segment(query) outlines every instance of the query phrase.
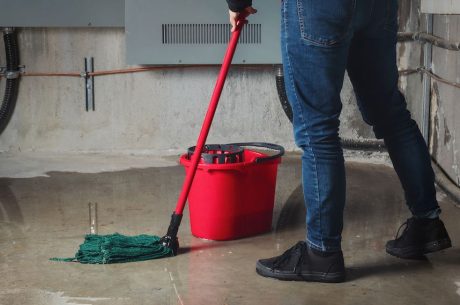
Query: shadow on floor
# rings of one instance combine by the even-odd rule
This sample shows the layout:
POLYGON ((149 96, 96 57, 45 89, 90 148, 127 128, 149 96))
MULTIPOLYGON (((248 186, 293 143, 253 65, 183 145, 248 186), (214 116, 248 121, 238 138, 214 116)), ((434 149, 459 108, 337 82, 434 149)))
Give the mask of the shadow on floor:
POLYGON ((424 256, 420 257, 420 258, 412 260, 404 260, 388 263, 388 259, 384 259, 377 263, 370 263, 358 265, 351 267, 347 268, 347 281, 353 281, 358 279, 365 278, 371 276, 379 276, 389 274, 395 274, 400 275, 405 273, 409 273, 414 271, 425 270, 429 270, 434 268, 428 258, 424 256))

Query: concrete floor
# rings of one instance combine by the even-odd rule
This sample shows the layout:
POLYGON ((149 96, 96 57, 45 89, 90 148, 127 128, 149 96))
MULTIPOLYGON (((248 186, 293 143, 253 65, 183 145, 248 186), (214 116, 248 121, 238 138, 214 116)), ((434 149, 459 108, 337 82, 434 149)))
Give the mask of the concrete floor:
MULTIPOLYGON (((98 210, 97 225, 98 233, 151 234, 162 236, 165 232, 184 176, 182 167, 171 165, 171 158, 165 161, 166 166, 121 170, 100 173, 50 172, 44 177, 16 178, 0 177, 0 304, 17 305, 93 304, 97 305, 148 304, 370 304, 460 304, 460 209, 442 193, 438 195, 443 212, 442 217, 451 235, 454 248, 430 255, 424 261, 405 261, 387 255, 384 250, 385 241, 394 236, 399 226, 408 216, 401 188, 391 167, 386 165, 347 162, 347 201, 343 246, 349 281, 339 284, 328 284, 297 282, 283 282, 260 277, 255 272, 255 263, 258 258, 278 255, 304 236, 304 212, 300 184, 300 165, 297 155, 285 157, 279 171, 272 233, 226 242, 200 240, 191 236, 187 212, 180 229, 181 254, 176 257, 143 262, 112 265, 88 265, 53 262, 47 258, 72 256, 80 243, 84 234, 89 233, 89 202, 97 203, 98 210)), ((17 163, 18 171, 25 170, 17 163)))

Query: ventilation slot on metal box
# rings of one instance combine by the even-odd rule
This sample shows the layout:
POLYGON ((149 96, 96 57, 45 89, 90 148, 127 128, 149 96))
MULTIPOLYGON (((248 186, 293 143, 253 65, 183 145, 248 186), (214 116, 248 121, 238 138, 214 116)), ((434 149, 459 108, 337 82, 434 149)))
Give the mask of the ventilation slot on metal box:
MULTIPOLYGON (((231 32, 230 33, 231 26, 228 24, 162 24, 162 44, 227 44, 230 38, 231 32)), ((261 24, 247 24, 243 29, 240 38, 239 43, 244 44, 261 44, 261 24)))

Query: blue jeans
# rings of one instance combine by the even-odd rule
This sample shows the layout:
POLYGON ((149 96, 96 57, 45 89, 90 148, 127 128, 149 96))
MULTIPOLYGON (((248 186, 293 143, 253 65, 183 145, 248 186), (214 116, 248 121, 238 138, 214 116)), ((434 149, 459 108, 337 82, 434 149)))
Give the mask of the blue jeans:
POLYGON ((296 144, 303 150, 302 161, 303 189, 307 212, 307 241, 310 246, 320 251, 337 251, 341 249, 341 237, 346 184, 343 153, 339 137, 339 118, 342 107, 340 96, 346 70, 353 85, 360 111, 365 122, 372 126, 376 137, 384 141, 405 193, 405 199, 410 210, 415 217, 437 217, 440 211, 437 201, 429 152, 417 125, 407 108, 405 99, 398 89, 398 72, 396 64, 397 20, 398 0, 283 0, 282 7, 281 40, 283 62, 287 95, 293 110, 293 125, 296 144))

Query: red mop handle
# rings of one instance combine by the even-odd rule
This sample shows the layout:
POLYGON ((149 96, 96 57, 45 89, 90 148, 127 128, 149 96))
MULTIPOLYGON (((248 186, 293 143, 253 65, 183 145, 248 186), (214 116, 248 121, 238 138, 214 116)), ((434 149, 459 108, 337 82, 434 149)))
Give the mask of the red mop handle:
POLYGON ((201 156, 212 122, 223 88, 236 48, 243 26, 247 22, 246 20, 247 14, 241 13, 237 23, 236 28, 232 34, 230 40, 222 65, 208 108, 199 136, 197 142, 196 147, 192 156, 191 165, 189 171, 188 171, 179 197, 176 205, 175 214, 178 215, 182 215, 186 202, 201 156))

